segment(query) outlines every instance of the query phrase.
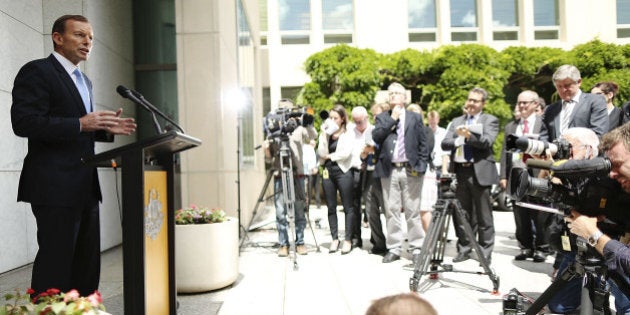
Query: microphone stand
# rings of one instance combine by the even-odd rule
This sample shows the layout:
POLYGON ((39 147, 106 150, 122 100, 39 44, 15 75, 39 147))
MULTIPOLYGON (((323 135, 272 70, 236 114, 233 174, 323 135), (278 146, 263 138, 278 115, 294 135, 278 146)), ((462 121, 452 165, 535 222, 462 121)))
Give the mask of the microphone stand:
POLYGON ((135 95, 142 103, 144 105, 149 108, 152 113, 157 114, 164 119, 169 122, 174 126, 180 131, 184 134, 185 132, 181 126, 180 126, 174 121, 169 117, 163 113, 155 106, 145 99, 143 95, 136 91, 130 89, 131 93, 135 95))

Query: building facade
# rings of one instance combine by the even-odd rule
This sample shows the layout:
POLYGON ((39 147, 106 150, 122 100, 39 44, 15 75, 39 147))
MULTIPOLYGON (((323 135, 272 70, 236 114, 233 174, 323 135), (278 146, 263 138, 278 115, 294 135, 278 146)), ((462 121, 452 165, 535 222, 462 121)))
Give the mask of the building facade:
MULTIPOLYGON (((93 82, 97 109, 113 109, 123 107, 126 115, 137 117, 140 125, 138 134, 132 137, 119 137, 114 144, 97 144, 97 153, 152 135, 148 116, 114 92, 118 85, 135 88, 166 113, 175 118, 187 133, 202 140, 203 146, 180 154, 178 205, 192 203, 223 208, 230 216, 241 216, 241 226, 247 227, 266 175, 262 152, 254 149, 264 138, 261 119, 283 97, 294 98, 308 79, 302 64, 311 54, 340 43, 389 53, 408 48, 431 49, 448 44, 481 43, 499 50, 512 45, 561 47, 567 49, 593 39, 622 44, 630 42, 630 0, 288 0, 0 0, 0 117, 4 132, 0 144, 4 153, 0 161, 0 254, 0 273, 31 263, 37 250, 35 223, 28 204, 16 202, 18 180, 27 146, 26 140, 12 135, 9 113, 13 81, 20 67, 30 60, 48 56, 52 50, 50 31, 53 21, 62 14, 83 14, 92 22, 95 32, 95 43, 91 58, 81 66, 93 82)), ((115 171, 102 168, 99 172, 105 199, 101 207, 102 250, 122 243, 115 171)))
POLYGON ((430 50, 443 45, 456 45, 464 43, 477 43, 489 46, 499 51, 510 46, 538 47, 543 46, 570 49, 574 46, 597 38, 605 42, 621 44, 630 43, 630 0, 390 0, 260 0, 262 25, 261 44, 263 55, 268 55, 267 73, 263 73, 264 94, 269 96, 267 106, 282 97, 296 97, 300 87, 310 80, 303 70, 303 63, 310 55, 340 43, 344 43, 360 48, 369 48, 381 53, 391 53, 410 48, 421 50, 430 50))

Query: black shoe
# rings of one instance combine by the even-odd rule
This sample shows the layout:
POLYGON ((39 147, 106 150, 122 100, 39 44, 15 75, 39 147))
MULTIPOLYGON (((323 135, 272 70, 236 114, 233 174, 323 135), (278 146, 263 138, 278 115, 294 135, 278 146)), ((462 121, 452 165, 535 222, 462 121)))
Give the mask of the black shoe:
POLYGON ((470 257, 469 254, 465 253, 458 253, 456 257, 454 258, 453 258, 452 262, 455 263, 462 262, 467 260, 471 258, 470 257))
POLYGON ((352 239, 352 246, 353 248, 357 248, 361 249, 362 247, 362 239, 352 239))
POLYGON ((540 251, 535 251, 533 257, 533 261, 536 262, 545 262, 546 260, 546 255, 544 252, 540 251))
POLYGON ((514 260, 520 261, 529 258, 533 257, 532 254, 532 250, 530 249, 521 249, 521 250, 520 254, 516 255, 514 258, 514 260))
POLYGON ((382 262, 383 263, 390 263, 392 262, 400 259, 400 256, 395 254, 391 252, 389 252, 383 257, 382 262))
POLYGON ((380 255, 384 255, 388 252, 386 248, 374 248, 374 246, 370 251, 369 250, 370 254, 380 255))

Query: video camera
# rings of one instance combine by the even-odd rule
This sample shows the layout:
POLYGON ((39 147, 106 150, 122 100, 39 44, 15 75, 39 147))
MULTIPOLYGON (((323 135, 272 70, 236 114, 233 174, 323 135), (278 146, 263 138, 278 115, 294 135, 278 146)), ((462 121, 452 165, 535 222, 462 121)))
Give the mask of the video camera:
POLYGON ((457 180, 455 174, 447 173, 442 173, 439 179, 438 190, 438 195, 439 199, 454 198, 457 187, 457 180))
POLYGON ((514 134, 507 135, 506 146, 506 150, 510 152, 522 152, 531 155, 537 155, 545 157, 547 154, 547 149, 552 157, 555 159, 567 159, 570 157, 571 147, 570 143, 565 139, 561 138, 557 139, 550 143, 542 140, 537 140, 524 136, 519 137, 514 134))
POLYGON ((265 133, 268 138, 273 138, 291 134, 298 126, 308 126, 312 124, 314 120, 313 113, 313 109, 309 107, 300 107, 296 108, 279 108, 268 113, 264 118, 263 124, 265 133))
POLYGON ((527 160, 527 166, 550 170, 551 176, 560 180, 531 177, 527 169, 521 168, 513 168, 510 175, 509 192, 514 200, 519 201, 528 196, 546 203, 552 203, 566 212, 573 208, 582 214, 589 216, 596 216, 608 213, 611 207, 616 206, 614 201, 620 192, 620 185, 614 180, 610 179, 607 175, 611 168, 611 162, 606 158, 599 157, 588 160, 562 160, 552 163, 547 161, 527 160))

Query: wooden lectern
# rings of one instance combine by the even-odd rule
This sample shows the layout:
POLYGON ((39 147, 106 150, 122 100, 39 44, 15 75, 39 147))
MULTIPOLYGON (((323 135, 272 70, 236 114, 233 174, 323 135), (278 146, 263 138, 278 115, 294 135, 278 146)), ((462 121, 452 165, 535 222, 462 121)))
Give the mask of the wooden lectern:
POLYGON ((92 156, 84 159, 84 163, 104 167, 120 167, 122 171, 122 216, 124 303, 124 314, 165 314, 176 315, 175 249, 174 235, 175 231, 174 208, 175 187, 174 189, 174 154, 201 145, 200 140, 175 131, 171 131, 92 156))

